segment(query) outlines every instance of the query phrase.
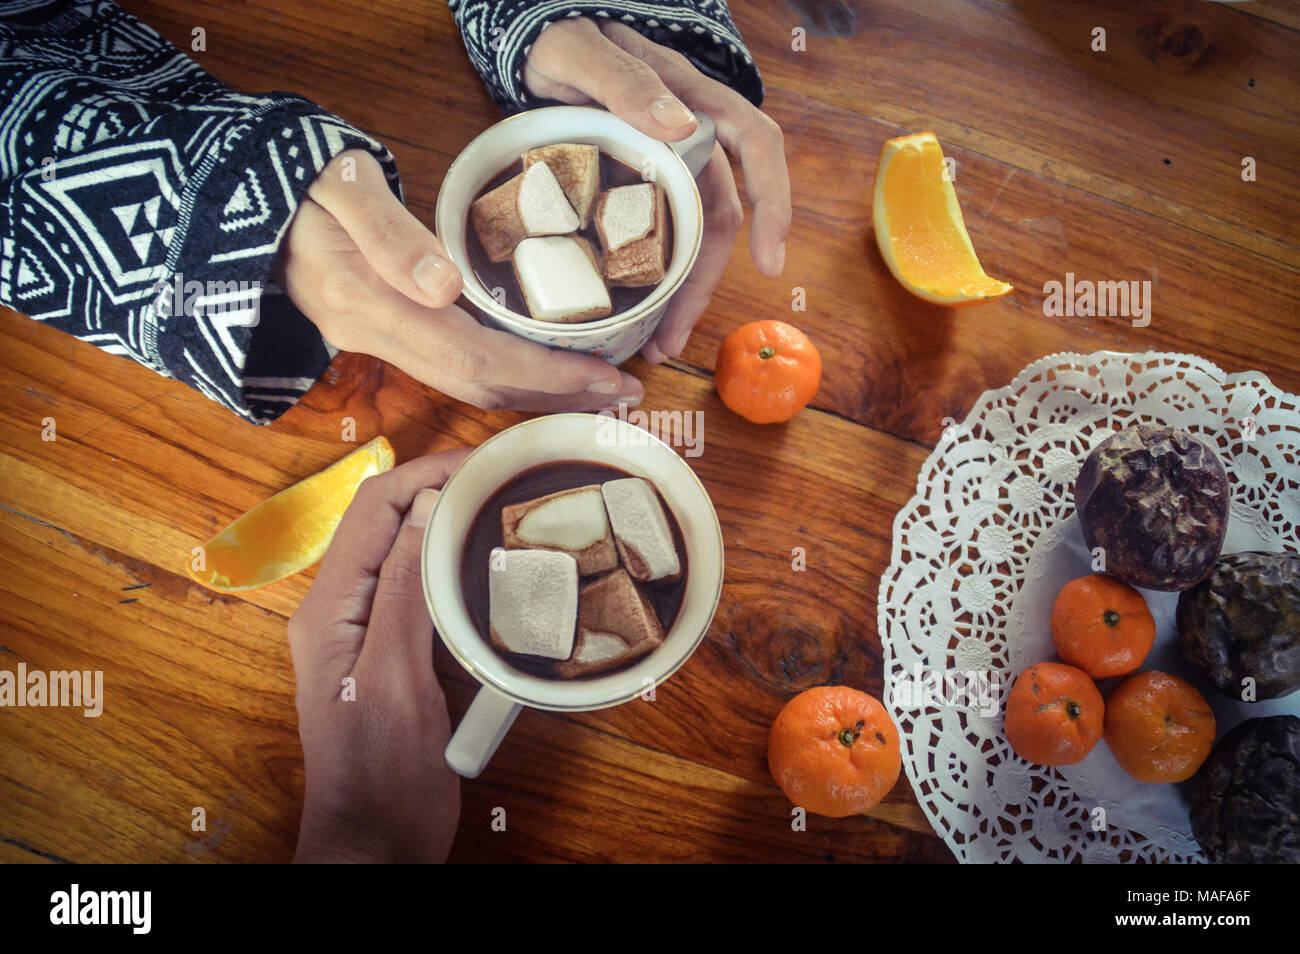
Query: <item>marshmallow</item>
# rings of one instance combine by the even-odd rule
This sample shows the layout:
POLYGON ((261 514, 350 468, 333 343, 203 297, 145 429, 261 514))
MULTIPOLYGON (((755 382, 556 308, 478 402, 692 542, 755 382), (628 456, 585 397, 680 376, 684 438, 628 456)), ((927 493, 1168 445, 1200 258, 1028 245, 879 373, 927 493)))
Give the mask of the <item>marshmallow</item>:
POLYGON ((619 568, 585 585, 580 592, 577 637, 571 659, 555 664, 554 670, 561 678, 573 678, 595 674, 623 666, 647 654, 663 643, 663 629, 650 604, 624 569, 619 568))
POLYGON ((489 566, 489 609, 490 635, 493 645, 506 652, 531 655, 560 660, 569 659, 573 650, 578 603, 578 574, 576 561, 569 554, 548 550, 510 550, 497 548, 492 551, 489 566))
POLYGON ((532 317, 538 320, 562 323, 580 322, 607 316, 612 309, 612 304, 591 244, 581 237, 549 236, 523 239, 515 248, 513 259, 515 274, 532 317))
POLYGON ((549 166, 544 162, 536 162, 523 172, 518 197, 520 216, 529 236, 572 233, 580 227, 579 218, 569 202, 561 186, 549 166))
POLYGON ((596 211, 596 230, 606 253, 615 251, 632 241, 645 238, 655 226, 655 186, 650 183, 640 183, 613 188, 602 193, 596 211))
POLYGON ((527 150, 521 155, 525 171, 536 162, 544 162, 554 174, 579 219, 581 229, 588 225, 600 190, 600 151, 597 145, 562 143, 527 150))
POLYGON ((587 576, 613 569, 619 561, 607 516, 600 485, 592 484, 555 493, 529 501, 505 506, 502 511, 503 542, 507 549, 544 549, 564 552, 575 558, 580 576, 587 576))
MULTIPOLYGON (((653 191, 651 227, 648 232, 639 237, 633 237, 644 220, 640 213, 633 215, 627 207, 621 215, 611 218, 613 233, 601 233, 602 241, 609 242, 618 238, 622 243, 611 247, 607 244, 607 251, 602 260, 602 270, 608 285, 634 287, 656 284, 666 275, 669 251, 668 244, 669 221, 664 190, 658 185, 642 184, 653 191)), ((634 185, 605 192, 596 213, 599 232, 602 224, 602 208, 609 205, 609 197, 622 189, 641 189, 641 185, 634 185)), ((632 206, 643 200, 630 199, 625 203, 621 201, 614 209, 632 206)))
POLYGON ((504 261, 509 258, 519 242, 530 236, 566 234, 576 231, 580 225, 578 217, 552 171, 544 161, 535 163, 502 185, 475 200, 471 205, 470 218, 478 237, 491 261, 504 261))
POLYGON ((677 577, 681 571, 680 561, 668 523, 656 491, 642 478, 627 478, 605 482, 601 488, 618 552, 626 569, 633 579, 643 582, 677 577))

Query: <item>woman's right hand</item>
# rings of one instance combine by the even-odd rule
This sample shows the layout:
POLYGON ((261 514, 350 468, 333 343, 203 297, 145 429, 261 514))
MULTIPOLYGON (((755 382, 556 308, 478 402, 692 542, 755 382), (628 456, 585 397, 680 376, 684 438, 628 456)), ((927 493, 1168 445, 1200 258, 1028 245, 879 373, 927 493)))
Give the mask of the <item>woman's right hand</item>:
POLYGON ((347 150, 331 161, 314 181, 290 225, 281 249, 280 280, 295 305, 316 324, 325 340, 340 350, 361 352, 385 360, 438 391, 481 408, 540 412, 589 411, 639 404, 645 391, 637 379, 594 356, 555 350, 482 325, 455 304, 464 280, 439 241, 391 192, 377 159, 362 150, 347 150), (355 173, 345 180, 345 167, 355 173))

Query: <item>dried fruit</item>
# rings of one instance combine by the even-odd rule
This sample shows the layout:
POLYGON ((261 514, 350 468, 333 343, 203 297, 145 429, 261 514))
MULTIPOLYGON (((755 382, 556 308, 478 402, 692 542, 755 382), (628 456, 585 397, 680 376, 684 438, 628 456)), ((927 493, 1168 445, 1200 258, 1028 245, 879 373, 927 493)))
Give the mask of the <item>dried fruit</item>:
POLYGON ((1245 552, 1222 555, 1216 563, 1209 578, 1179 596, 1176 619, 1186 658, 1222 692, 1240 699, 1247 679, 1252 679, 1256 699, 1268 699, 1286 695, 1300 688, 1300 554, 1245 552))
POLYGON ((1196 778, 1191 803, 1190 819, 1193 833, 1211 863, 1300 863, 1300 718, 1288 715, 1247 720, 1222 737, 1196 778))
POLYGON ((1230 496, 1226 473, 1214 450, 1181 429, 1136 424, 1107 438, 1090 453, 1079 473, 1075 488, 1075 504, 1088 548, 1103 548, 1106 572, 1131 585, 1166 591, 1186 590, 1203 580, 1211 571, 1221 549, 1227 525, 1230 496))

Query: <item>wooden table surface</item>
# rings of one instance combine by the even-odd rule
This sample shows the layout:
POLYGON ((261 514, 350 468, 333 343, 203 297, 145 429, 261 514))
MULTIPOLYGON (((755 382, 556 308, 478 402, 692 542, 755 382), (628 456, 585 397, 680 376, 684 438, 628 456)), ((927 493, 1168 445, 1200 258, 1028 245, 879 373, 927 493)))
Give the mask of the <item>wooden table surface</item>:
MULTIPOLYGON (((1259 369, 1288 391, 1300 390, 1300 168, 1300 2, 933 0, 747 0, 732 7, 768 86, 767 110, 785 129, 795 211, 784 276, 761 276, 739 240, 725 280, 681 359, 653 369, 636 358, 627 367, 646 381, 646 409, 703 410, 706 448, 692 463, 714 499, 726 538, 727 578, 717 616, 699 652, 650 702, 573 716, 524 711, 484 775, 463 785, 463 814, 452 860, 951 861, 904 779, 871 815, 836 821, 811 816, 806 832, 791 831, 789 806, 765 768, 767 727, 786 700, 808 686, 841 682, 882 694, 881 649, 875 626, 878 579, 889 560, 893 517, 915 491, 915 476, 949 417, 961 419, 982 390, 1003 386, 1027 363, 1050 352, 1151 349, 1199 353, 1229 371, 1259 369), (1013 295, 989 305, 952 312, 914 300, 889 275, 874 244, 869 203, 876 159, 886 138, 930 128, 957 162, 956 186, 973 241, 988 271, 1015 284, 1013 295), (716 346, 737 325, 760 317, 789 319, 809 332, 825 358, 824 383, 813 407, 786 426, 750 426, 723 408, 710 383, 716 346), (1044 316, 1042 284, 1070 273, 1095 280, 1155 279, 1152 322, 1044 316), (792 548, 806 548, 807 572, 791 571, 792 548), (508 831, 491 830, 493 808, 507 808, 508 831), (807 312, 790 312, 795 287, 806 290, 807 312), (1106 52, 1091 50, 1094 27, 1106 29, 1106 52), (1256 159, 1256 181, 1242 181, 1243 157, 1256 159), (791 49, 796 26, 807 29, 806 51, 791 49)), ((183 386, 11 312, 0 313, 0 575, 2 668, 103 669, 106 701, 99 720, 65 709, 0 711, 0 861, 287 861, 295 843, 303 780, 285 622, 309 587, 310 572, 246 596, 220 596, 190 582, 182 570, 192 548, 263 498, 343 456, 342 418, 355 417, 359 441, 385 433, 402 459, 483 440, 523 416, 483 412, 444 398, 375 359, 343 354, 303 401, 268 428, 253 427, 183 386), (194 806, 206 808, 208 833, 190 831, 194 806), (43 418, 57 421, 57 441, 41 440, 43 418)), ((447 8, 430 0, 232 3, 123 3, 185 49, 194 25, 207 29, 203 66, 236 89, 297 91, 364 128, 393 148, 413 211, 431 224, 438 184, 457 151, 499 116, 467 60, 447 8)), ((436 663, 457 721, 473 696, 473 682, 439 644, 436 663)))

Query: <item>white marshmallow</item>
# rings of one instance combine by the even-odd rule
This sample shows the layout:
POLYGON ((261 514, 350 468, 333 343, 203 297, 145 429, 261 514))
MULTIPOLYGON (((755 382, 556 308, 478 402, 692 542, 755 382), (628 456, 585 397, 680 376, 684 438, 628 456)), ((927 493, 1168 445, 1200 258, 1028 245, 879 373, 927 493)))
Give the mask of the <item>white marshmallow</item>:
POLYGON ((560 660, 568 659, 573 650, 578 608, 578 573, 576 560, 568 554, 549 550, 507 550, 499 548, 492 550, 489 568, 489 612, 492 641, 506 651, 560 660))
MULTIPOLYGON (((582 321, 607 315, 612 307, 609 293, 588 245, 583 241, 566 236, 547 236, 523 239, 514 249, 513 258, 514 269, 532 317, 542 321, 567 322, 582 321)), ((530 168, 541 168, 540 163, 530 168)))

